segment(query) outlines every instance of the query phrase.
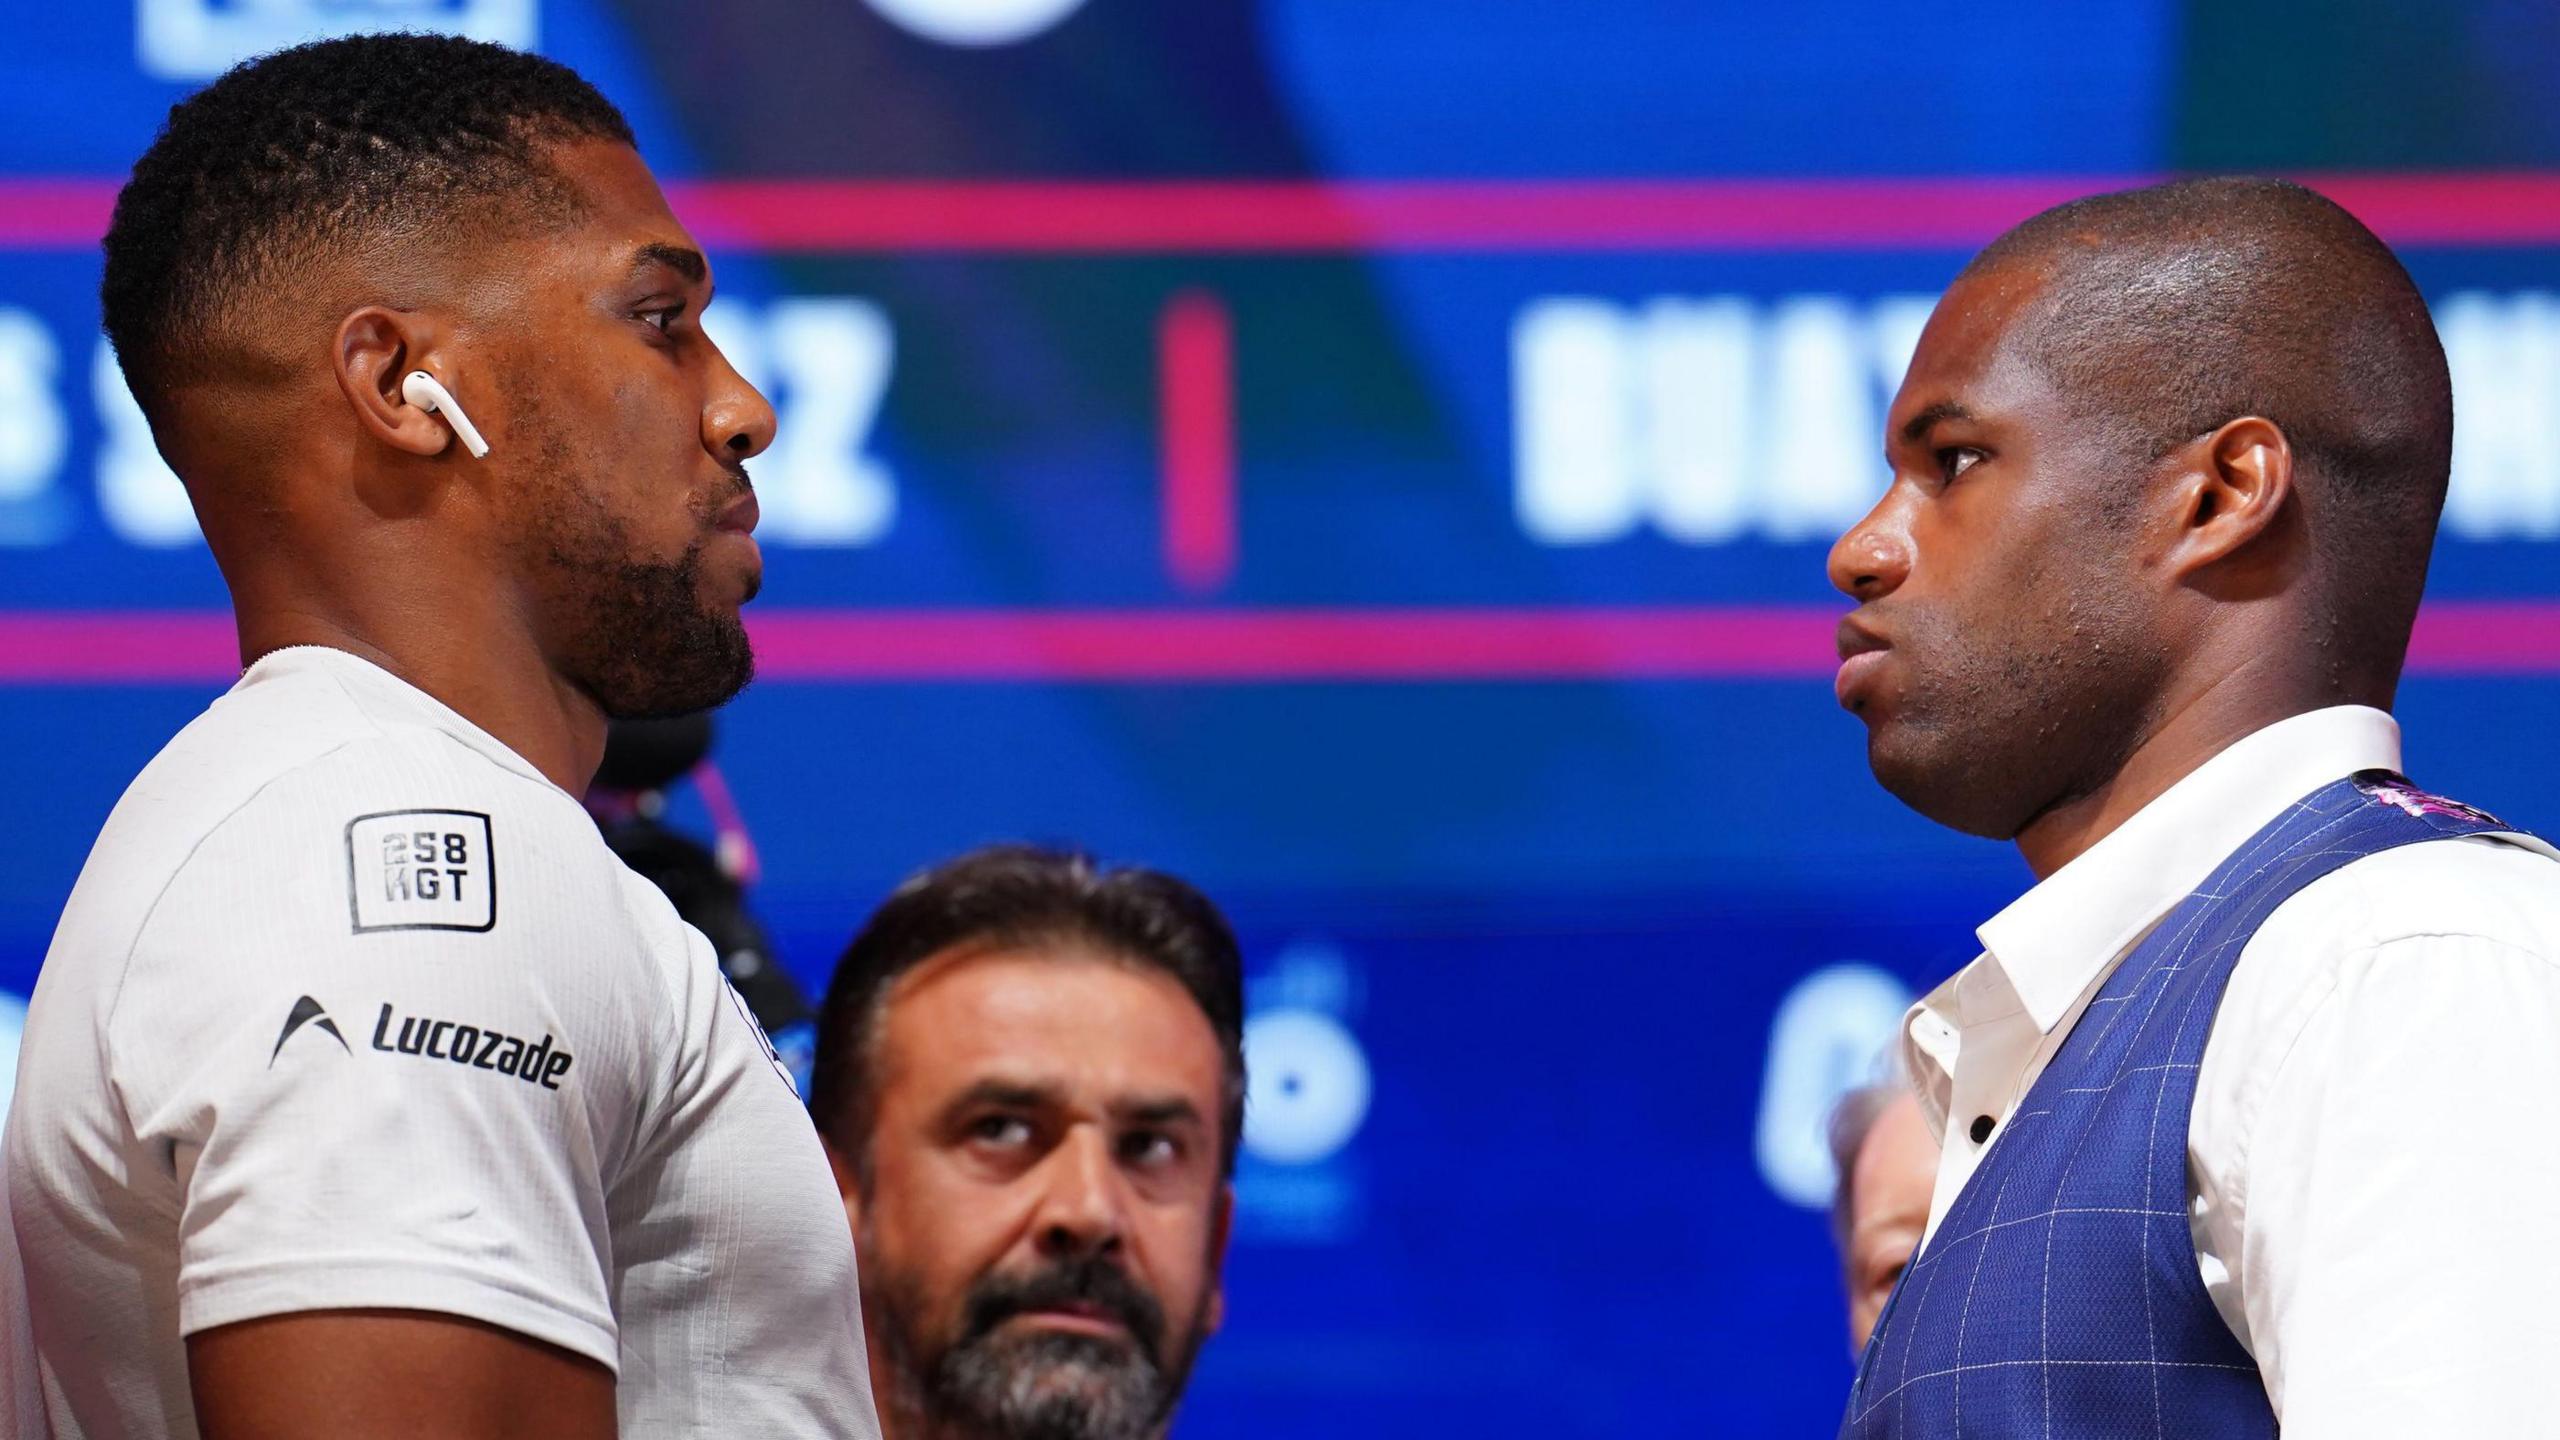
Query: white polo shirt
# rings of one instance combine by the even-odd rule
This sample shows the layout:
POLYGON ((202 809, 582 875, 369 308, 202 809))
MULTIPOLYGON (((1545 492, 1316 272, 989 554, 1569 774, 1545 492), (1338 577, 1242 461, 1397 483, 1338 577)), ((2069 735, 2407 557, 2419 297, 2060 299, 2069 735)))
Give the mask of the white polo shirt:
MULTIPOLYGON (((2514 838, 2473 837, 2405 846, 2347 864, 2278 906, 2242 952, 2209 1033, 2188 1133, 2189 1205, 2200 1271, 2222 1317, 2255 1358, 2287 1437, 2506 1436, 2551 1430, 2548 1360, 2560 1351, 2560 1250, 2550 1238, 2560 1207, 2560 865, 2548 847, 2514 838)), ((1978 930, 1986 952, 1912 1008, 1903 1055, 1944 1146, 1929 1225, 1932 1232, 2114 965, 2239 846, 2301 796, 2360 770, 2401 768, 2397 723, 2378 709, 2339 706, 2289 718, 2229 746, 1978 930)))
POLYGON ((571 1350, 616 1371, 621 1433, 635 1436, 876 1437, 848 1228, 817 1138, 792 1086, 698 933, 609 853, 580 804, 493 738, 421 691, 347 653, 302 647, 268 655, 146 767, 111 815, 68 902, 33 995, 6 1137, 7 1192, 47 1412, 56 1436, 193 1436, 183 1336, 256 1317, 358 1306, 467 1316, 571 1350))

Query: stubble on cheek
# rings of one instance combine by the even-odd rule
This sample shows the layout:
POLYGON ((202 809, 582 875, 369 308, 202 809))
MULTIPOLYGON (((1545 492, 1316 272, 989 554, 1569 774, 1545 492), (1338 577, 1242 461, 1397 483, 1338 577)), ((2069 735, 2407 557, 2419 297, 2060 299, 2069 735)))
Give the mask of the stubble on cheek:
POLYGON ((2011 840, 2034 818, 2111 777, 2149 726, 2161 667, 2139 618, 2101 562, 2064 569, 2038 558, 1999 589, 2011 599, 1980 621, 1936 610, 1907 616, 1899 643, 1906 674, 1894 713, 1869 729, 1869 761, 1880 783, 1916 811, 1959 832, 2011 840))
POLYGON ((912 1415, 924 1414, 930 1399, 925 1378, 957 1339, 958 1305, 935 1306, 920 1275, 910 1268, 886 1263, 872 1228, 865 1223, 856 1234, 857 1269, 866 1325, 873 1328, 890 1364, 896 1393, 878 1398, 912 1415))
MULTIPOLYGON (((527 406, 525 431, 537 458, 516 480, 522 496, 513 520, 517 559, 538 602, 553 663, 615 719, 690 713, 724 703, 752 679, 754 657, 735 605, 706 574, 707 531, 689 525, 690 543, 671 561, 645 553, 630 523, 612 507, 609 488, 617 482, 611 458, 580 447, 569 436, 542 422, 545 406, 527 406)), ((687 507, 716 503, 708 496, 688 496, 687 507)))

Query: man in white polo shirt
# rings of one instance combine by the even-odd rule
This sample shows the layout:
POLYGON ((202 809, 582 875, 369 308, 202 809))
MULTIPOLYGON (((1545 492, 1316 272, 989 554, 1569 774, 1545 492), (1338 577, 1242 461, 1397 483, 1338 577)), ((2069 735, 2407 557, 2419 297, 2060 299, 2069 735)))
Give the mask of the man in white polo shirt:
POLYGON ((559 65, 459 39, 384 35, 312 45, 252 62, 179 106, 122 195, 107 243, 106 325, 162 450, 186 483, 236 603, 245 676, 147 766, 111 816, 69 901, 34 994, 6 1142, 7 1195, 47 1423, 58 1436, 874 1436, 851 1250, 824 1155, 787 1078, 696 932, 609 854, 579 803, 611 717, 686 712, 726 701, 752 673, 739 611, 761 580, 744 462, 770 442, 774 416, 698 328, 710 277, 607 101, 559 65))

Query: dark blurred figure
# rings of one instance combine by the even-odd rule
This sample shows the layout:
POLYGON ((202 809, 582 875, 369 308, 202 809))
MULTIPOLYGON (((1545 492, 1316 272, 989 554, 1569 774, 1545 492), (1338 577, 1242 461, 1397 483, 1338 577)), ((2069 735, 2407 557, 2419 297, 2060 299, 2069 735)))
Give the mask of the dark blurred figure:
POLYGON ((1928 1220, 1940 1151, 1907 1081, 1892 1080, 1861 1087, 1844 1098, 1832 1116, 1828 1136, 1838 1178, 1832 1210, 1833 1234, 1841 1256, 1853 1352, 1863 1349, 1887 1300, 1920 1242, 1928 1220))
POLYGON ((1102 869, 1084 857, 1023 846, 977 850, 907 881, 872 916, 841 961, 825 999, 812 1101, 860 1248, 863 1310, 885 1433, 897 1440, 1135 1440, 1164 1434, 1201 1344, 1217 1328, 1243 1098, 1241 961, 1234 937, 1214 906, 1185 882, 1142 868, 1102 869))
POLYGON ((671 718, 615 721, 586 804, 613 853, 665 894, 683 921, 701 931, 712 945, 723 973, 743 998, 805 1095, 814 1044, 815 1010, 782 964, 769 935, 747 907, 747 889, 758 878, 756 852, 716 765, 709 758, 716 733, 709 713, 671 718), (693 783, 715 826, 714 843, 708 847, 666 823, 668 791, 685 780, 693 783))

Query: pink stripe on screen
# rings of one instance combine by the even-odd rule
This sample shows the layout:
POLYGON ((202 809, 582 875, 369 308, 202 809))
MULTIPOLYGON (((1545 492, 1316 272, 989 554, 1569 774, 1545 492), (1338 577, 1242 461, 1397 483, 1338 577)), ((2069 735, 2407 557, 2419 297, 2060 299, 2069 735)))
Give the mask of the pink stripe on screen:
MULTIPOLYGON (((1866 251, 1972 249, 2031 213, 2080 195, 2142 183, 2141 175, 1994 177, 1452 181, 1041 181, 716 180, 669 185, 677 210, 710 245, 734 250, 801 253, 1189 253, 1866 251)), ((2560 172, 2302 175, 2400 246, 2447 247, 2560 245, 2560 172)), ((0 179, 0 250, 89 249, 104 232, 120 179, 109 177, 0 179)))
MULTIPOLYGON (((1617 679, 1824 679, 1833 670, 1832 634, 1839 612, 1831 607, 1700 607, 1216 610, 1100 610, 867 609, 772 611, 752 616, 762 672, 768 680, 855 683, 965 682, 1210 684, 1271 682, 1602 681, 1617 679)), ((226 683, 238 673, 233 626, 221 612, 0 612, 0 684, 226 683)), ((2422 616, 2411 654, 2411 673, 2434 676, 2560 676, 2560 601, 2440 602, 2422 616)))

